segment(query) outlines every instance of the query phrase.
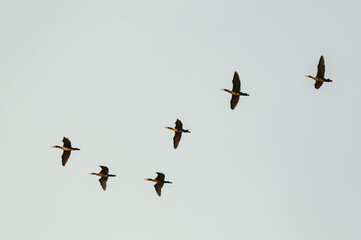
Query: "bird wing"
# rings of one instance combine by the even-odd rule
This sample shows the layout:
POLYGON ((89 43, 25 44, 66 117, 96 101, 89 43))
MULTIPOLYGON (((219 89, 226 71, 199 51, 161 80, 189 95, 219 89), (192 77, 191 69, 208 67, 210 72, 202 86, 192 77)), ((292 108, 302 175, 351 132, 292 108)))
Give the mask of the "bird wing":
POLYGON ((156 172, 158 176, 156 178, 157 181, 163 182, 165 178, 165 175, 164 174, 160 172, 156 172))
POLYGON ((315 84, 314 85, 316 89, 318 89, 322 86, 323 82, 324 81, 315 81, 315 84))
POLYGON ((161 196, 161 190, 164 184, 165 183, 156 183, 154 186, 156 191, 159 196, 161 196))
POLYGON ((108 167, 104 166, 99 166, 103 169, 99 172, 106 175, 108 175, 109 171, 108 167))
POLYGON ((177 120, 175 123, 176 124, 175 128, 180 130, 184 127, 183 126, 182 122, 178 119, 177 120))
POLYGON ((62 165, 65 166, 71 154, 71 151, 63 151, 62 158, 62 165))
POLYGON ((106 183, 108 179, 108 177, 101 177, 99 180, 100 183, 104 191, 106 190, 106 183))
POLYGON ((63 145, 64 147, 71 148, 71 142, 68 138, 64 137, 63 136, 63 141, 62 139, 63 145))
MULTIPOLYGON (((319 78, 324 78, 325 68, 325 62, 323 56, 321 56, 319 61, 317 75, 316 77, 319 78)), ((321 84, 320 87, 322 84, 321 82, 321 84)))
POLYGON ((232 95, 231 102, 230 100, 231 109, 233 110, 237 105, 239 100, 239 96, 237 95, 232 95))
POLYGON ((175 132, 175 134, 173 138, 174 149, 176 149, 178 146, 181 139, 182 133, 180 132, 175 132))
POLYGON ((235 70, 234 76, 232 81, 233 85, 233 86, 232 90, 236 92, 239 92, 241 87, 240 79, 238 74, 235 70))

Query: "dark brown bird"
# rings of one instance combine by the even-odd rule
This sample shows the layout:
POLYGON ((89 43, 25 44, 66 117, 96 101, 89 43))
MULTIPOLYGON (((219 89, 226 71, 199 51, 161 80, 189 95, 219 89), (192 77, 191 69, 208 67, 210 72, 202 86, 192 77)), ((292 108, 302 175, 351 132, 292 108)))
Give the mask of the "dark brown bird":
POLYGON ((231 97, 230 105, 232 110, 237 106, 239 99, 240 96, 249 96, 249 94, 241 92, 240 90, 241 88, 241 84, 239 76, 237 72, 235 70, 234 74, 233 81, 232 79, 233 87, 231 91, 227 89, 222 89, 220 90, 228 92, 232 94, 232 99, 231 97))
POLYGON ((58 148, 63 149, 62 160, 62 165, 65 166, 70 156, 72 150, 81 150, 78 148, 74 148, 71 146, 71 142, 68 138, 64 137, 63 138, 62 143, 63 141, 63 146, 59 146, 55 145, 51 147, 56 148, 58 148))
POLYGON ((333 80, 324 78, 325 68, 325 63, 324 58, 325 57, 321 56, 319 61, 317 74, 316 77, 310 76, 311 75, 307 75, 305 76, 314 79, 316 81, 314 85, 316 89, 318 89, 322 86, 323 82, 333 82, 331 81, 333 80))
POLYGON ((167 181, 163 180, 165 179, 165 175, 163 173, 157 172, 156 172, 158 176, 154 179, 148 178, 144 179, 147 181, 152 181, 157 183, 154 186, 156 191, 160 198, 161 194, 161 190, 165 182, 166 183, 172 184, 172 182, 167 181))
POLYGON ((108 177, 116 177, 116 175, 109 174, 109 170, 108 167, 104 166, 100 166, 102 165, 99 166, 103 169, 98 173, 88 173, 91 175, 96 175, 102 177, 99 180, 100 184, 104 191, 105 191, 107 186, 106 183, 108 179, 108 177))
POLYGON ((170 127, 164 127, 166 128, 174 131, 175 133, 173 140, 174 149, 176 149, 178 146, 181 139, 182 133, 189 133, 191 132, 187 129, 188 130, 183 129, 183 125, 181 121, 178 118, 175 123, 176 124, 174 128, 170 127))

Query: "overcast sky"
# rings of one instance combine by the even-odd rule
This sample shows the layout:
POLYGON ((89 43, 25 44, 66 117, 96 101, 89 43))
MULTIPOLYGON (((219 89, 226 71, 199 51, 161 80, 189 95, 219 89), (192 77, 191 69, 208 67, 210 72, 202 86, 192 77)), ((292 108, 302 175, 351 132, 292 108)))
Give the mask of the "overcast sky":
POLYGON ((0 239, 74 240, 103 238, 137 240, 208 240, 231 239, 260 240, 359 240, 361 236, 361 182, 360 125, 361 83, 359 75, 361 47, 361 2, 357 0, 332 1, 310 0, 299 1, 279 0, 242 1, 186 0, 181 1, 61 0, 1 0, 0 5, 0 145, 2 173, 0 205, 0 239), (234 70, 239 72, 243 91, 251 95, 241 98, 235 110, 230 109, 230 94, 219 89, 231 89, 234 70), (335 80, 316 90, 312 79, 304 75, 316 75, 320 55, 325 57, 326 68, 325 77, 335 80), (68 137, 80 151, 73 152, 66 166, 61 165, 61 151, 50 146, 61 145, 63 136, 68 137), (183 127, 192 133, 183 135, 178 149, 174 150, 172 140, 174 133, 164 127, 173 126, 178 117, 183 123, 183 127), (99 165, 105 165, 118 177, 109 179, 107 191, 102 190, 97 177, 87 173, 100 171, 99 165), (157 171, 163 172, 168 180, 174 182, 163 187, 162 197, 158 197, 151 182, 145 182, 144 178, 155 178, 157 171))

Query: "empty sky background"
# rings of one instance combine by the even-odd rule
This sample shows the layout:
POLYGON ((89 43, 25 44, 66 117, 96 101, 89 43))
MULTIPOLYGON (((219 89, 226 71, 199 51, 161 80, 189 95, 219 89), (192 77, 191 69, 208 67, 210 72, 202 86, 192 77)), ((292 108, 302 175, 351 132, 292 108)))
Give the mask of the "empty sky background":
POLYGON ((0 239, 72 240, 101 238, 147 240, 221 239, 278 240, 361 239, 361 205, 360 106, 361 2, 357 0, 333 1, 306 0, 302 1, 186 1, 123 1, 119 0, 49 1, 1 0, 0 5, 0 143, 1 158, 0 239), (233 112, 229 105, 231 95, 219 89, 231 87, 234 70, 239 72, 243 91, 251 95, 242 98, 233 112), (314 81, 304 76, 316 74, 320 55, 325 57, 327 77, 333 79, 334 83, 326 83, 318 90, 314 89, 314 81), (177 150, 172 149, 173 132, 162 127, 173 126, 178 117, 192 134, 184 134, 177 150), (81 151, 73 152, 66 166, 61 165, 61 150, 50 147, 61 144, 64 135, 81 151), (109 179, 107 192, 102 190, 97 177, 87 174, 100 171, 99 165, 105 165, 118 177, 109 179), (143 180, 155 177, 160 170, 173 185, 164 185, 162 198, 157 196, 152 183, 143 180))

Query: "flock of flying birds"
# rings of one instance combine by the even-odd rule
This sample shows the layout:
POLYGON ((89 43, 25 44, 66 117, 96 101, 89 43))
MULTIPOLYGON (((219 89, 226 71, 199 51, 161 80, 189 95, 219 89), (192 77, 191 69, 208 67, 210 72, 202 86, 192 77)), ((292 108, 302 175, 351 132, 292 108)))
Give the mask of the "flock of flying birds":
MULTIPOLYGON (((231 93, 232 97, 230 101, 230 106, 232 110, 236 107, 239 101, 239 96, 249 96, 249 94, 240 91, 241 89, 241 85, 239 76, 237 72, 235 72, 232 80, 233 86, 232 90, 224 89, 220 90, 225 91, 231 93)), ((322 86, 323 82, 332 82, 332 80, 324 78, 325 68, 325 62, 323 56, 321 56, 319 61, 317 74, 315 77, 308 75, 305 76, 315 80, 314 88, 318 89, 322 86)), ((182 133, 191 133, 188 129, 183 129, 183 124, 178 118, 175 123, 175 127, 164 127, 174 131, 173 144, 175 150, 177 148, 181 139, 182 133)), ((67 137, 63 137, 63 146, 58 146, 56 145, 52 148, 59 148, 63 150, 62 159, 62 165, 65 166, 71 154, 71 150, 72 151, 81 149, 72 147, 71 142, 67 137)), ((100 173, 90 173, 90 175, 96 175, 100 177, 99 182, 104 191, 106 190, 108 177, 113 177, 117 176, 109 173, 108 167, 100 165, 101 169, 100 173)), ((157 194, 161 197, 161 189, 165 183, 173 183, 169 181, 165 181, 165 176, 162 172, 157 172, 157 177, 153 179, 149 178, 144 179, 147 181, 152 181, 156 183, 154 186, 157 194)))

